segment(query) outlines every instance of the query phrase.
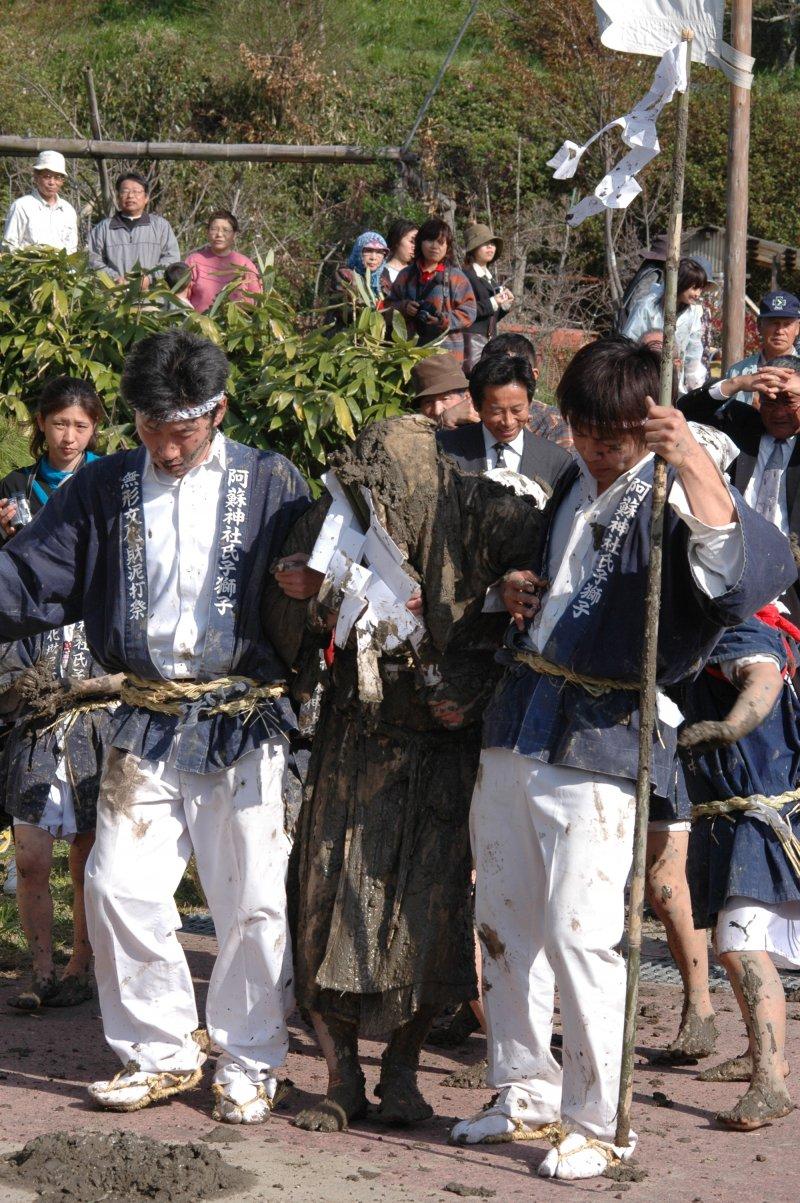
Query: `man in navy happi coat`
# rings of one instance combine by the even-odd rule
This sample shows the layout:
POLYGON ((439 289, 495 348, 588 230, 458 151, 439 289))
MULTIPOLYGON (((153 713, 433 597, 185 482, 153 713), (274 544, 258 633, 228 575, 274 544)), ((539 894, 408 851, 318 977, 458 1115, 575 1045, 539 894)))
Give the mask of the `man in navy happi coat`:
MULTIPOLYGON (((288 460, 226 440, 218 430, 226 408, 227 359, 212 343, 187 333, 171 332, 141 340, 126 360, 121 392, 133 409, 142 446, 90 464, 51 499, 44 511, 0 552, 0 640, 16 639, 83 620, 89 649, 106 671, 126 673, 121 703, 114 717, 98 807, 97 841, 87 869, 87 909, 106 1039, 125 1066, 117 1077, 89 1088, 100 1106, 130 1111, 195 1085, 205 1056, 191 1036, 198 1023, 191 979, 176 933, 181 923, 172 897, 193 850, 220 947, 208 992, 207 1021, 210 1037, 222 1050, 215 1075, 216 1117, 233 1123, 266 1120, 288 1043, 285 1016, 292 1002, 292 970, 285 911, 285 874, 289 845, 284 830, 282 792, 288 737, 295 721, 284 694, 285 668, 262 630, 258 607, 266 575, 292 524, 307 505, 306 486, 288 460)), ((303 569, 286 575, 302 591, 303 569)))

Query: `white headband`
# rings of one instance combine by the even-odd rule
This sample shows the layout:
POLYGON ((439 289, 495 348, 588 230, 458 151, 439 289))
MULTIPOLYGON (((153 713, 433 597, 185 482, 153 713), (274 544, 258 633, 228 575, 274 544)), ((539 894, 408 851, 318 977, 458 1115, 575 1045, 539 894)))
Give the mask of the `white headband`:
POLYGON ((191 420, 211 412, 225 397, 225 392, 221 391, 205 401, 194 406, 175 410, 168 415, 163 417, 149 419, 153 421, 165 423, 191 420))

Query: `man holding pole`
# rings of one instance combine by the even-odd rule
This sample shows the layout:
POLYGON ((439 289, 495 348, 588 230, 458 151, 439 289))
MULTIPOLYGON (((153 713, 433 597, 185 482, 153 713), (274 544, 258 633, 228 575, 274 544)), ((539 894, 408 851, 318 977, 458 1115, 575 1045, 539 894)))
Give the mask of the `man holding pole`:
MULTIPOLYGON (((452 1139, 463 1143, 548 1138, 556 1144, 538 1170, 545 1177, 580 1178, 598 1175, 611 1161, 632 1155, 635 1134, 623 1148, 615 1143, 625 992, 625 962, 616 950, 623 931, 625 883, 630 870, 638 761, 641 640, 647 585, 655 454, 667 462, 668 505, 665 513, 658 668, 660 690, 692 674, 705 660, 723 628, 741 620, 782 591, 795 572, 788 544, 776 529, 748 508, 729 487, 675 408, 656 406, 660 364, 652 352, 622 339, 603 339, 575 355, 558 389, 562 414, 572 426, 581 474, 556 504, 542 569, 550 584, 540 607, 535 590, 542 582, 531 572, 509 574, 502 595, 517 624, 507 639, 508 670, 486 714, 483 754, 471 814, 473 850, 477 867, 476 920, 484 951, 484 985, 489 1044, 489 1082, 500 1091, 492 1107, 454 1127, 452 1139), (564 1037, 563 1073, 550 1051, 554 988, 559 990, 564 1037)), ((678 710, 660 691, 650 779, 653 795, 666 801, 673 797, 678 710)))

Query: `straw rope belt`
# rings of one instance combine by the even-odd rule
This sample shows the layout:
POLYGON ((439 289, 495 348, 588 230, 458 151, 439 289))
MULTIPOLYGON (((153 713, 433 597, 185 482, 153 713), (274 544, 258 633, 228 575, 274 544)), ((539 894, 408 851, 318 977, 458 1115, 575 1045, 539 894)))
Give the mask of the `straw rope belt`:
POLYGON ((800 840, 794 832, 789 821, 800 809, 800 788, 774 796, 767 796, 758 794, 747 797, 735 796, 725 800, 694 805, 691 810, 692 822, 709 817, 724 817, 732 822, 734 813, 748 813, 766 823, 773 830, 779 841, 789 864, 796 877, 800 882, 800 840), (787 816, 779 816, 778 812, 791 802, 796 804, 787 816))
POLYGON ((140 706, 144 710, 153 710, 158 715, 183 715, 186 704, 207 699, 207 704, 201 708, 209 715, 239 715, 256 710, 260 702, 273 698, 280 698, 286 691, 285 682, 278 682, 273 685, 261 685, 251 677, 235 676, 216 677, 214 681, 147 681, 142 677, 130 676, 125 678, 120 696, 130 706, 140 706), (239 693, 231 698, 219 698, 219 693, 236 686, 247 686, 247 691, 239 693))
POLYGON ((239 715, 252 712, 257 709, 259 702, 280 697, 287 691, 284 683, 262 685, 248 677, 231 675, 204 682, 167 680, 153 681, 134 676, 126 677, 121 690, 121 700, 132 706, 171 716, 181 716, 184 712, 186 705, 207 699, 202 708, 206 714, 239 715), (221 692, 243 684, 247 690, 227 699, 216 696, 221 692))
POLYGON ((591 696, 598 697, 610 691, 639 691, 639 683, 621 681, 608 678, 594 677, 578 673, 568 668, 554 664, 537 653, 529 651, 517 651, 514 656, 516 661, 524 664, 540 674, 561 678, 569 683, 580 687, 591 696))
POLYGON ((725 800, 693 805, 691 811, 692 819, 722 815, 729 815, 734 812, 744 812, 756 810, 763 806, 778 811, 791 802, 800 802, 800 789, 795 789, 776 796, 768 796, 757 794, 745 797, 734 796, 725 800))

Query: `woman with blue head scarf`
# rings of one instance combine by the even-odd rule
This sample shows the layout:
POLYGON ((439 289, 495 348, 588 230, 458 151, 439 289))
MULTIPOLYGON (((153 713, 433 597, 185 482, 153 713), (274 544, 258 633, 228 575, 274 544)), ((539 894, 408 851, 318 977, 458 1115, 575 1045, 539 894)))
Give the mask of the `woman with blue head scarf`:
POLYGON ((345 269, 340 267, 337 273, 339 287, 350 286, 351 291, 355 275, 362 277, 372 298, 371 305, 378 309, 383 307, 385 292, 382 283, 385 261, 389 248, 382 235, 374 231, 365 231, 357 237, 350 252, 345 269))

